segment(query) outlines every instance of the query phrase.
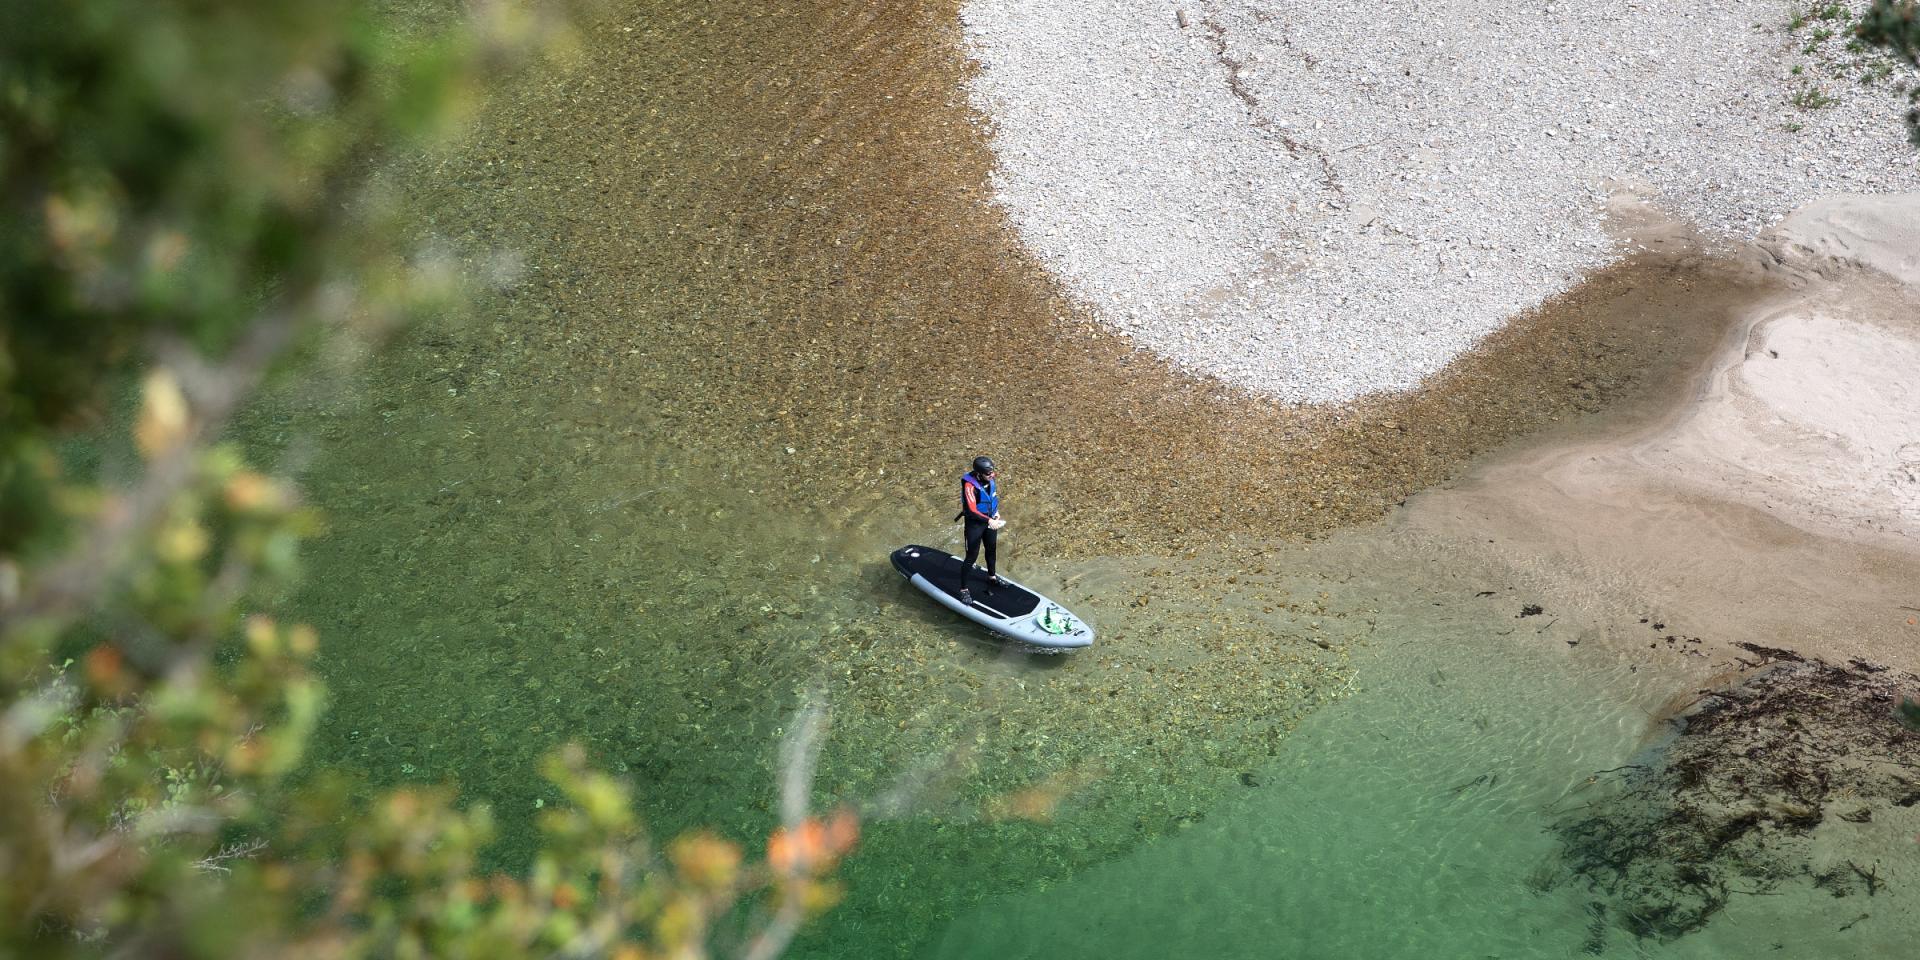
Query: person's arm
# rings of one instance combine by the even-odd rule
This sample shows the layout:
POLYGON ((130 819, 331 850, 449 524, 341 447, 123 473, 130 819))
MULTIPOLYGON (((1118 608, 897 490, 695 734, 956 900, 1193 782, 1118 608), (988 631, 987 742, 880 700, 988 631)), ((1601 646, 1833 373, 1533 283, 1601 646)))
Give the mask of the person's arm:
POLYGON ((979 509, 976 490, 972 484, 963 482, 963 488, 964 508, 967 514, 976 519, 989 522, 997 518, 988 516, 979 509))

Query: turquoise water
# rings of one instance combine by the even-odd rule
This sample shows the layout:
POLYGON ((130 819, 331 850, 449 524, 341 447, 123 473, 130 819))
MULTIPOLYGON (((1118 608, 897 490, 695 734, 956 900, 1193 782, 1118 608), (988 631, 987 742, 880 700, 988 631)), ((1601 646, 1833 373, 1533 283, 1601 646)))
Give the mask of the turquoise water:
MULTIPOLYGON (((1435 623, 1387 629, 1356 663, 1356 692, 1307 719, 1277 758, 1198 822, 1061 884, 1033 886, 968 911, 946 930, 932 956, 943 958, 1116 958, 1169 956, 1327 958, 1749 957, 1890 957, 1904 955, 1920 925, 1911 897, 1839 898, 1792 884, 1764 895, 1738 896, 1706 930, 1672 943, 1637 940, 1595 905, 1604 898, 1567 876, 1551 826, 1607 789, 1593 774, 1633 762, 1657 762, 1663 730, 1649 713, 1669 691, 1626 663, 1576 653, 1522 629, 1505 638, 1482 626, 1461 629, 1435 623)), ((1909 861, 1902 838, 1886 837, 1888 853, 1909 861)))
MULTIPOLYGON (((377 382, 368 408, 338 411, 316 429, 327 444, 302 481, 329 518, 330 535, 312 544, 307 581, 289 609, 319 627, 331 708, 311 753, 315 766, 358 773, 372 787, 449 782, 466 801, 491 804, 502 829, 487 866, 520 870, 534 848, 533 811, 561 799, 536 776, 540 755, 565 741, 582 743, 599 763, 634 782, 643 813, 659 835, 709 826, 754 848, 774 823, 775 755, 784 725, 809 696, 831 711, 814 801, 870 809, 861 849, 846 867, 849 898, 795 949, 802 956, 916 956, 955 912, 1016 884, 1062 881, 1202 813, 1282 741, 1295 718, 1340 692, 1347 651, 1369 628, 1265 564, 1253 547, 1211 567, 1141 558, 1069 563, 1042 553, 1016 525, 1002 549, 1006 570, 1094 618, 1111 641, 1086 657, 1014 657, 907 588, 884 560, 903 542, 950 543, 955 533, 944 470, 885 488, 842 479, 817 509, 767 509, 752 451, 669 449, 623 406, 598 403, 590 384, 563 401, 510 350, 492 350, 463 377, 377 382), (1010 796, 1057 777, 1077 785, 1045 823, 995 812, 1010 796), (910 771, 935 773, 899 812, 876 809, 910 771)), ((300 420, 264 410, 249 426, 259 436, 300 420)))
MULTIPOLYGON (((751 845, 772 825, 776 743, 794 708, 813 694, 832 712, 814 799, 867 805, 863 844, 844 868, 849 897, 796 943, 794 957, 1510 957, 1614 956, 1737 957, 1762 952, 1811 957, 1884 956, 1920 929, 1896 884, 1871 903, 1794 891, 1736 899, 1706 931, 1673 944, 1640 943, 1588 912, 1594 897, 1558 871, 1550 825, 1597 790, 1589 775, 1633 761, 1662 729, 1650 719, 1677 681, 1554 638, 1575 625, 1516 630, 1516 594, 1476 600, 1493 582, 1434 553, 1329 562, 1296 547, 1214 543, 1193 558, 1054 558, 1011 536, 1008 570, 1087 614, 1104 638, 1083 656, 1011 657, 901 584, 883 560, 892 545, 951 540, 945 498, 850 489, 821 510, 762 514, 753 473, 724 453, 666 450, 591 402, 542 406, 474 382, 457 396, 435 383, 354 416, 310 472, 307 485, 332 519, 296 609, 320 627, 333 707, 315 749, 315 763, 362 773, 373 785, 449 782, 499 812, 504 834, 490 864, 512 870, 526 862, 535 805, 558 800, 535 776, 540 753, 571 740, 637 785, 644 814, 661 834, 708 825, 751 845), (1010 795, 1060 783, 1057 808, 1038 820, 996 813, 1010 795), (873 805, 916 769, 937 774, 896 812, 873 805)), ((1874 825, 1889 861, 1914 849, 1891 826, 1874 825)))
MULTIPOLYGON (((1483 449, 1479 432, 1445 423, 1537 424, 1596 379, 1572 360, 1602 352, 1559 338, 1484 377, 1515 387, 1485 412, 1436 398, 1412 434, 1382 425, 1356 459, 1280 429, 1209 434, 1210 418, 1259 411, 1164 403, 1162 381, 1104 350, 1011 364, 961 334, 986 316, 1008 343, 1054 336, 1049 289, 994 239, 1002 224, 969 194, 989 161, 953 100, 959 73, 940 45, 949 5, 668 5, 606 34, 581 82, 499 105, 498 134, 428 180, 469 195, 444 229, 522 253, 536 276, 468 328, 426 334, 369 374, 365 408, 289 417, 254 433, 318 434, 324 450, 303 480, 331 521, 293 611, 319 626, 332 704, 313 762, 361 774, 373 786, 444 782, 497 810, 503 834, 487 866, 521 869, 533 848, 532 811, 558 799, 535 775, 541 754, 569 740, 632 782, 657 834, 709 826, 754 848, 774 822, 774 754, 798 705, 818 696, 832 716, 813 799, 867 809, 861 846, 843 868, 849 896, 795 944, 795 957, 1172 956, 1336 958, 1580 956, 1595 939, 1587 894, 1554 874, 1553 816, 1594 789, 1585 779, 1644 750, 1664 688, 1625 664, 1500 635, 1513 618, 1430 601, 1479 589, 1403 568, 1364 591, 1273 548, 1197 534, 1189 557, 1049 555, 1041 537, 1087 539, 1105 501, 1141 497, 1127 523, 1296 484, 1299 511, 1331 516, 1412 484, 1411 460, 1483 449), (903 586, 883 558, 902 542, 950 543, 954 475, 981 443, 1010 464, 1007 570, 1088 615, 1104 639, 1085 656, 1013 657, 903 586), (1142 456, 1173 471, 1170 484, 1127 488, 1110 470, 1142 456), (917 771, 929 782, 896 811, 875 804, 917 771), (1059 788, 1041 817, 1008 814, 1036 787, 1059 788), (773 483, 819 486, 814 497, 768 497, 773 483)), ((1916 927, 1888 909, 1836 939, 1861 906, 1794 901, 1737 901, 1708 932, 1674 945, 1636 944, 1608 923, 1597 947, 1607 956, 1845 956, 1850 949, 1890 949, 1916 927)), ((1629 276, 1593 296, 1611 302, 1647 279, 1629 276)))
POLYGON ((1529 891, 1528 881, 1554 869, 1555 840, 1544 829, 1543 809, 1576 801, 1587 777, 1636 753, 1648 731, 1647 687, 1623 665, 1580 667, 1561 650, 1478 633, 1432 631, 1377 639, 1357 664, 1356 693, 1308 718, 1276 760, 1199 823, 1053 889, 992 903, 960 919, 945 935, 937 957, 1144 957, 1174 954, 1223 957, 1563 957, 1582 949, 1588 919, 1579 897, 1529 891))

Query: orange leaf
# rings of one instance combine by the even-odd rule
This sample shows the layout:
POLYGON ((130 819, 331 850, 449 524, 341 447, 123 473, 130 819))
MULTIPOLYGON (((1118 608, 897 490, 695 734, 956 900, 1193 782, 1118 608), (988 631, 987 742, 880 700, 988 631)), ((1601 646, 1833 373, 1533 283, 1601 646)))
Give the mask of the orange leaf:
POLYGON ((96 647, 86 655, 84 666, 88 679, 96 689, 110 693, 118 693, 124 685, 123 668, 124 658, 114 647, 102 645, 96 647))
POLYGON ((706 889, 717 890, 733 884, 741 859, 741 852, 737 846, 710 833, 700 832, 679 837, 670 845, 669 856, 682 877, 692 884, 706 889))
POLYGON ((860 830, 859 819, 851 809, 841 808, 827 827, 827 844, 831 854, 837 857, 850 851, 858 841, 860 830))
POLYGON ((797 855, 793 844, 784 828, 778 828, 769 836, 766 857, 769 865, 779 874, 792 874, 797 866, 797 855))

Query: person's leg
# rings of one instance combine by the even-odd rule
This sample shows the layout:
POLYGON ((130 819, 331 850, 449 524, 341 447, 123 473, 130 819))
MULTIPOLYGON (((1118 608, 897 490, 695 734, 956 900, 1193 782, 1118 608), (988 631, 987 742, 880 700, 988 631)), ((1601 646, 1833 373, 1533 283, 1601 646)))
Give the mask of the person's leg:
POLYGON ((960 588, 963 595, 967 593, 968 576, 980 551, 983 537, 992 535, 985 525, 968 520, 964 529, 966 544, 965 556, 960 576, 960 588))
POLYGON ((983 538, 985 549, 986 568, 991 582, 998 583, 996 568, 997 538, 997 531, 989 529, 984 531, 983 538))

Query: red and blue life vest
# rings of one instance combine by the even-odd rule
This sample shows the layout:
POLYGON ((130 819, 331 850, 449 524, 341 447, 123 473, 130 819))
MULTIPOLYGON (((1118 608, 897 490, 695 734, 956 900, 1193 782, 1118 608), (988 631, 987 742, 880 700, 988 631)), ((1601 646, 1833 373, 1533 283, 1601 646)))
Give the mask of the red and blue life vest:
POLYGON ((982 517, 990 518, 998 512, 997 481, 988 481, 983 484, 969 471, 962 476, 961 503, 961 516, 970 520, 977 520, 982 517), (970 509, 968 503, 967 494, 970 487, 974 495, 974 506, 970 509))

